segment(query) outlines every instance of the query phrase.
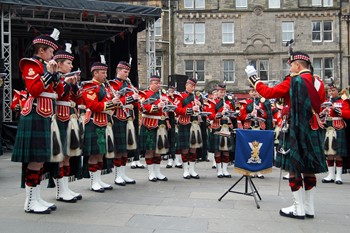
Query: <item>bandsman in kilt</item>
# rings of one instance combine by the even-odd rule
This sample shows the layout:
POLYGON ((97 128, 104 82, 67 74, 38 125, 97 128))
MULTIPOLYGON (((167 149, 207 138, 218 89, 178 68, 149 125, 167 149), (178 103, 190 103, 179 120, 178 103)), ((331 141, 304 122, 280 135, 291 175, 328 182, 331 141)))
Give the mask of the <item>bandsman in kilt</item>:
POLYGON ((160 172, 161 154, 167 154, 169 150, 168 129, 170 125, 167 113, 163 111, 165 106, 168 104, 168 99, 167 95, 161 92, 160 83, 160 77, 156 75, 152 75, 149 80, 149 89, 140 93, 141 103, 150 99, 156 100, 151 102, 142 104, 141 108, 142 114, 142 122, 140 130, 139 145, 140 150, 145 152, 145 158, 148 170, 148 179, 153 182, 160 181, 166 181, 169 179, 160 172))
POLYGON ((178 134, 176 148, 181 151, 184 172, 182 176, 186 179, 199 179, 200 177, 195 170, 195 165, 197 157, 196 150, 202 146, 202 139, 201 132, 199 124, 200 117, 198 114, 200 111, 201 104, 194 92, 196 87, 197 80, 194 78, 188 78, 185 86, 186 90, 177 97, 175 101, 177 107, 175 111, 178 117, 178 134))
POLYGON ((227 170, 228 164, 230 160, 229 151, 234 151, 234 142, 231 133, 233 126, 230 118, 231 112, 235 111, 235 105, 233 100, 231 96, 226 96, 226 84, 220 82, 216 88, 218 94, 218 98, 211 104, 211 115, 208 116, 211 121, 211 138, 210 142, 212 151, 214 151, 215 158, 217 171, 217 177, 220 178, 226 177, 227 178, 231 178, 231 174, 227 170))
POLYGON ((120 61, 117 66, 116 71, 116 75, 115 79, 109 81, 112 90, 118 94, 121 104, 115 111, 113 115, 114 125, 113 123, 114 141, 119 143, 114 144, 115 157, 113 161, 115 169, 115 179, 114 181, 116 185, 125 186, 127 184, 134 184, 137 182, 126 175, 126 166, 128 159, 128 151, 137 150, 136 132, 134 126, 134 113, 133 109, 138 107, 139 96, 132 86, 128 77, 130 70, 130 64, 124 61, 120 61), (128 88, 134 90, 125 93, 119 94, 124 91, 124 88, 128 88))
POLYGON ((344 120, 350 119, 350 112, 349 99, 343 99, 339 96, 339 92, 334 83, 328 84, 328 92, 329 102, 325 102, 322 106, 323 106, 322 112, 320 113, 320 117, 324 118, 325 130, 325 142, 324 147, 327 158, 328 174, 322 181, 324 183, 330 183, 343 184, 342 183, 343 158, 348 156, 347 150, 346 133, 346 124, 344 120))
POLYGON ((289 117, 289 134, 286 135, 286 144, 290 146, 284 150, 290 149, 285 166, 289 171, 290 175, 289 182, 294 199, 294 205, 280 210, 280 215, 282 216, 301 219, 314 217, 314 198, 316 182, 316 173, 322 173, 327 171, 323 143, 324 137, 320 127, 322 124, 319 119, 318 114, 325 99, 324 85, 320 79, 313 75, 310 58, 307 54, 300 52, 293 52, 289 58, 290 70, 291 75, 274 87, 270 88, 262 82, 260 80, 254 67, 247 66, 246 71, 249 81, 262 96, 266 98, 279 98, 283 97, 290 108, 289 117))
POLYGON ((103 168, 103 156, 110 157, 111 153, 113 158, 113 144, 112 119, 112 112, 119 103, 119 99, 117 97, 113 97, 107 90, 105 86, 107 75, 108 66, 104 62, 104 58, 101 54, 101 62, 96 62, 91 65, 92 80, 84 83, 82 92, 82 96, 86 105, 85 121, 84 142, 83 155, 88 157, 88 169, 90 173, 91 184, 89 188, 93 191, 102 193, 106 190, 111 190, 114 188, 110 185, 105 183, 101 180, 101 172, 103 168))
MULTIPOLYGON (((211 132, 212 130, 209 118, 207 124, 208 128, 207 131, 208 139, 207 137, 208 149, 208 160, 211 161, 212 161, 212 168, 215 169, 216 169, 216 163, 213 149, 212 148, 211 137, 212 139, 211 132)), ((208 93, 208 98, 206 102, 205 100, 203 107, 203 111, 208 112, 212 112, 213 106, 212 102, 214 104, 217 98, 217 91, 218 90, 214 89, 212 91, 208 93)))
POLYGON ((41 198, 40 191, 40 185, 43 173, 43 167, 44 163, 55 162, 59 162, 63 160, 63 156, 59 139, 59 133, 55 117, 55 99, 58 97, 54 90, 57 83, 57 63, 52 59, 54 51, 58 49, 58 45, 56 41, 59 35, 59 31, 56 28, 51 36, 43 35, 34 38, 32 45, 33 53, 33 57, 21 59, 19 65, 26 88, 28 92, 28 98, 21 111, 14 148, 13 150, 12 161, 22 163, 22 176, 24 178, 26 193, 26 198, 24 208, 25 212, 30 213, 46 214, 56 209, 56 205, 45 201, 41 198))
MULTIPOLYGON (((177 132, 176 127, 176 119, 175 112, 168 112, 169 124, 170 122, 170 128, 168 129, 169 141, 169 150, 168 155, 169 153, 168 161, 166 167, 167 168, 172 168, 175 161, 175 166, 180 166, 180 164, 182 168, 182 164, 180 163, 178 157, 176 160, 176 136, 177 132)), ((167 95, 169 103, 174 104, 175 99, 178 94, 179 96, 179 94, 176 90, 175 86, 171 85, 168 86, 167 95)))
POLYGON ((71 176, 71 171, 70 160, 71 156, 81 156, 78 119, 76 109, 76 105, 75 101, 77 97, 78 91, 77 81, 78 77, 74 74, 68 76, 66 75, 72 71, 74 56, 72 55, 70 43, 65 43, 66 49, 57 51, 55 54, 53 59, 58 63, 58 75, 59 81, 56 90, 58 97, 56 103, 56 110, 57 122, 60 132, 62 146, 64 157, 63 162, 59 162, 59 171, 55 173, 56 185, 56 198, 58 201, 71 202, 73 203, 82 199, 82 195, 74 192, 68 187, 69 179, 71 176))

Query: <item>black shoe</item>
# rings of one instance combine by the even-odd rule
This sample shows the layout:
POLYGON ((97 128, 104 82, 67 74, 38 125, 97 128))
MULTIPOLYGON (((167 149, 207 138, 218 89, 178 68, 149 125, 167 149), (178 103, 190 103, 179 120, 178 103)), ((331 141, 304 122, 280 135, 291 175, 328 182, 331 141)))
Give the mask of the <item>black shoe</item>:
POLYGON ((98 193, 104 193, 105 190, 103 189, 105 188, 101 188, 96 190, 94 189, 92 189, 90 190, 98 193))
POLYGON ((222 175, 226 178, 230 178, 233 177, 229 174, 230 175, 222 175))
POLYGON ((138 167, 133 165, 129 168, 134 169, 136 169, 138 167))
POLYGON ((146 167, 143 165, 138 166, 140 165, 136 165, 136 168, 143 169, 146 167))
POLYGON ((314 218, 314 215, 305 214, 305 217, 308 218, 314 218))
POLYGON ((322 179, 322 183, 334 183, 334 180, 332 179, 330 180, 322 179))
POLYGON ((305 219, 305 216, 298 216, 293 214, 293 212, 288 213, 284 213, 281 209, 280 212, 279 212, 281 216, 293 218, 298 219, 305 219))
POLYGON ((56 205, 53 205, 48 207, 50 209, 48 210, 54 211, 58 208, 57 207, 56 205))
POLYGON ((166 168, 172 168, 172 165, 166 165, 166 168))
POLYGON ((162 178, 164 179, 157 178, 158 181, 168 181, 168 178, 166 177, 162 178))
POLYGON ((213 164, 212 169, 216 169, 216 166, 214 165, 213 164))
POLYGON ((191 174, 191 178, 196 179, 200 179, 200 176, 197 174, 196 176, 192 176, 191 174))
POLYGON ((114 182, 115 184, 121 186, 125 186, 126 184, 126 182, 120 182, 122 183, 114 182))
POLYGON ((149 181, 153 182, 157 182, 157 178, 154 177, 153 179, 149 179, 149 181))
POLYGON ((182 177, 185 179, 191 179, 191 176, 189 175, 182 177))
POLYGON ((257 175, 257 178, 262 179, 264 179, 264 176, 262 175, 257 175))
POLYGON ((136 181, 134 180, 132 181, 125 181, 126 184, 136 184, 136 181))
POLYGON ((178 168, 182 169, 184 167, 181 165, 175 165, 176 168, 178 168))
POLYGON ((74 197, 78 200, 82 200, 82 195, 80 193, 79 195, 74 197))
POLYGON ((65 202, 70 203, 76 203, 77 202, 77 198, 75 197, 69 200, 66 200, 62 198, 56 198, 57 201, 65 202))
POLYGON ((216 176, 218 177, 216 178, 221 178, 225 177, 221 174, 216 176))
POLYGON ((336 180, 335 183, 339 185, 343 184, 344 183, 340 180, 336 180))

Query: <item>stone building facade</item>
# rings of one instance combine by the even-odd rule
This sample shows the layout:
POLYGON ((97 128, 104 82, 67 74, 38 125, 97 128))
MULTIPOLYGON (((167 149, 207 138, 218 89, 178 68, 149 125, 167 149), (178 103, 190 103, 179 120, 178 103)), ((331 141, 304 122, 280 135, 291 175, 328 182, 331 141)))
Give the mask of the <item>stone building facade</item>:
MULTIPOLYGON (((289 46, 285 46, 290 39, 294 40, 293 49, 306 52, 310 55, 314 66, 314 72, 327 81, 332 77, 338 86, 345 87, 349 86, 349 68, 350 64, 349 51, 349 2, 341 0, 202 0, 157 0, 153 1, 125 1, 130 4, 144 4, 160 7, 164 10, 158 26, 161 33, 156 36, 156 54, 163 82, 167 83, 168 76, 173 74, 194 75, 198 77, 198 90, 210 91, 217 82, 226 81, 230 90, 235 93, 246 93, 248 86, 244 70, 247 64, 251 64, 255 66, 263 80, 272 84, 280 82, 290 70, 287 64, 289 46)), ((145 37, 145 31, 139 34, 139 78, 141 85, 147 83, 146 74, 147 66, 144 61, 146 56, 145 37)))

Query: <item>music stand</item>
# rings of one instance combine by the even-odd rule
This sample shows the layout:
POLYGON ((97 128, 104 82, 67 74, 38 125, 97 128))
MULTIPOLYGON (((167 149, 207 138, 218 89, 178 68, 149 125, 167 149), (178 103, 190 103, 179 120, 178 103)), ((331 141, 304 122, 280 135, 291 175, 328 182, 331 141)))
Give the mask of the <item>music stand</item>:
POLYGON ((249 196, 253 196, 257 208, 260 209, 260 205, 258 203, 258 199, 262 200, 260 195, 257 189, 252 180, 250 175, 259 172, 267 173, 272 171, 273 143, 273 130, 248 130, 236 129, 236 148, 235 171, 236 171, 242 174, 242 177, 233 184, 218 200, 219 201, 230 192, 249 196), (244 192, 240 192, 231 190, 245 177, 245 187, 244 192), (250 191, 248 191, 248 186, 250 187, 250 191))
POLYGON ((250 196, 253 196, 256 204, 257 209, 260 209, 260 204, 259 206, 257 198, 258 196, 259 200, 262 200, 260 195, 250 176, 251 175, 242 175, 242 177, 231 186, 218 200, 219 201, 221 201, 223 197, 227 195, 229 192, 234 193, 250 196), (244 177, 245 179, 245 190, 244 192, 232 191, 232 190, 244 177), (248 184, 249 184, 251 191, 252 192, 248 192, 248 184))

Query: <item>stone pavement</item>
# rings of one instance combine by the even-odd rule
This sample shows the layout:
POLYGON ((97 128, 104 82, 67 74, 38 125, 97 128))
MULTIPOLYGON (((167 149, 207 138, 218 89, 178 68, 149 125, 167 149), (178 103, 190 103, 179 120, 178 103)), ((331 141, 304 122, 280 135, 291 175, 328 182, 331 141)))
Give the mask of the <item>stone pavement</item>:
MULTIPOLYGON (((343 174, 344 185, 324 184, 320 182, 324 175, 319 175, 315 200, 316 214, 315 219, 295 220, 279 216, 279 208, 291 205, 292 197, 287 181, 282 181, 280 195, 277 195, 278 189, 279 169, 274 168, 272 173, 265 175, 265 179, 252 179, 263 199, 259 201, 260 209, 256 208, 253 197, 229 192, 219 203, 218 198, 223 194, 242 176, 232 171, 233 166, 229 167, 234 177, 230 179, 216 179, 216 171, 211 168, 211 162, 203 162, 197 163, 197 172, 201 175, 201 180, 183 180, 182 175, 182 170, 177 168, 167 169, 163 160, 161 172, 169 178, 169 182, 148 182, 146 169, 133 169, 127 168, 127 174, 136 180, 138 184, 122 187, 114 185, 114 190, 100 194, 89 191, 89 180, 80 180, 70 184, 71 189, 83 195, 83 200, 70 204, 55 201, 55 189, 42 189, 42 195, 46 201, 53 202, 58 206, 57 210, 48 215, 26 214, 23 209, 25 195, 24 190, 19 188, 20 182, 20 164, 10 162, 10 153, 5 153, 0 159, 0 233, 20 233, 24 232, 47 233, 103 233, 109 232, 164 233, 242 232, 247 233, 263 232, 274 233, 316 233, 334 232, 338 233, 349 232, 350 228, 350 174, 343 174)), ((244 179, 232 190, 244 192, 244 179)), ((103 176, 103 181, 112 183, 114 176, 110 174, 103 176)), ((41 186, 46 186, 46 182, 41 186)))

